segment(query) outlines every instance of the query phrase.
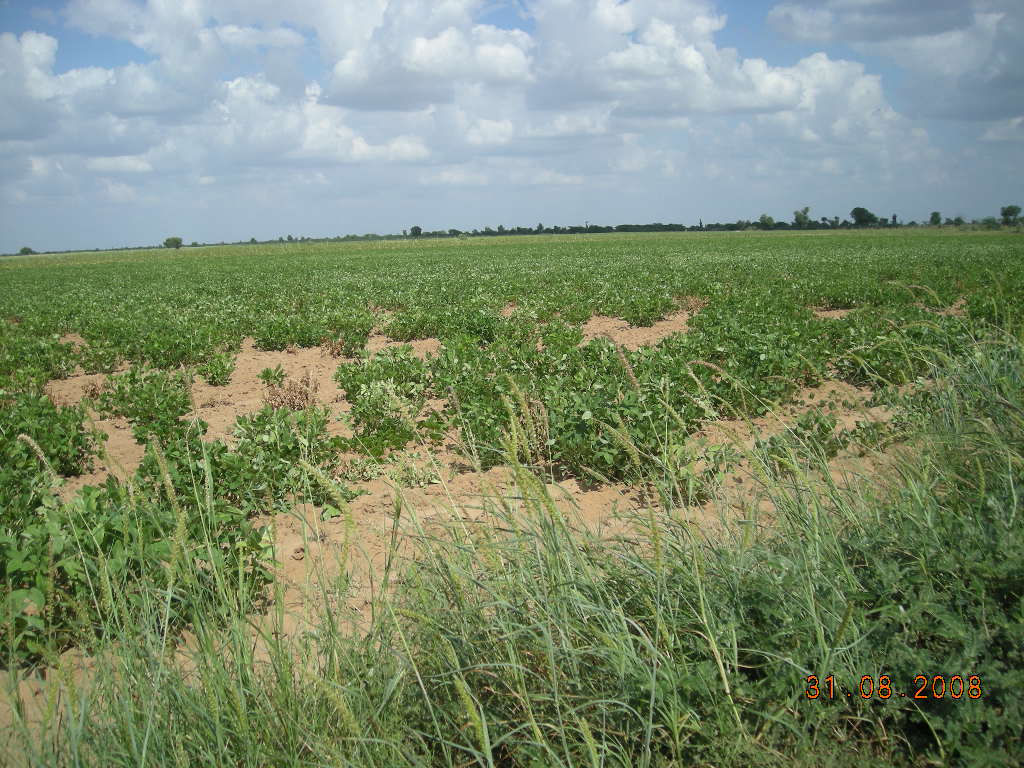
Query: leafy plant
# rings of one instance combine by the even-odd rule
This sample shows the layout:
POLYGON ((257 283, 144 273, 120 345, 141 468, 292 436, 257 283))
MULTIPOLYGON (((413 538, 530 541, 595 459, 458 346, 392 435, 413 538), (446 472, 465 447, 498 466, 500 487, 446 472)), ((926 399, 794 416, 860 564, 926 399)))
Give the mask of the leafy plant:
POLYGON ((58 476, 74 476, 88 470, 100 443, 100 435, 84 426, 85 410, 81 406, 57 407, 45 396, 0 390, 0 529, 18 530, 31 519, 31 514, 52 492, 58 481, 58 476))
POLYGON ((210 386, 224 386, 228 384, 235 367, 235 359, 232 353, 225 351, 216 353, 209 359, 198 367, 197 371, 206 381, 210 386))
POLYGON ((236 447, 233 452, 222 454, 223 473, 233 486, 227 497, 248 511, 267 510, 282 504, 288 495, 295 494, 317 504, 325 503, 335 491, 347 495, 348 489, 335 489, 325 486, 323 479, 333 475, 340 461, 341 439, 328 437, 326 429, 330 418, 328 409, 315 406, 299 411, 272 408, 268 406, 255 413, 238 419, 235 429, 236 447))
POLYGON ((279 364, 272 368, 264 368, 259 375, 259 379, 266 385, 279 387, 283 385, 286 375, 281 365, 279 364))
MULTIPOLYGON (((133 434, 138 442, 144 443, 153 438, 164 444, 183 435, 190 427, 190 423, 182 418, 191 411, 190 387, 191 379, 186 371, 170 372, 134 366, 125 373, 109 377, 105 388, 97 402, 98 409, 105 414, 126 417, 132 425, 133 434)), ((201 428, 205 431, 205 424, 200 421, 201 428)))

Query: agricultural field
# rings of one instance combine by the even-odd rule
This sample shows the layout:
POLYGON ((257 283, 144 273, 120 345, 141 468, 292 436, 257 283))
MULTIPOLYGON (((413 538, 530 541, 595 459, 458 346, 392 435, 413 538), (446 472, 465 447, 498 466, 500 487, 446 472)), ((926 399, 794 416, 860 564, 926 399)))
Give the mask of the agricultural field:
POLYGON ((1024 513, 1024 240, 1018 232, 894 231, 613 235, 262 245, 34 256, 0 261, 0 581, 6 702, 0 701, 0 750, 26 765, 852 765, 868 757, 892 764, 1012 765, 1024 761, 1024 513))

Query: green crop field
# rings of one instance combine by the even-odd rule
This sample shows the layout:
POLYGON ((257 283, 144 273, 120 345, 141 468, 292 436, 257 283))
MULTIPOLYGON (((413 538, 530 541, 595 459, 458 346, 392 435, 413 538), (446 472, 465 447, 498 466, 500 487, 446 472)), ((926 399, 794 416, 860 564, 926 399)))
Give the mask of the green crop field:
POLYGON ((932 230, 654 234, 280 244, 30 256, 0 260, 0 604, 7 705, 0 707, 0 746, 29 764, 633 766, 802 764, 1009 765, 1024 761, 1024 348, 1024 240, 1019 233, 932 230), (304 624, 275 626, 289 605, 284 563, 323 559, 332 540, 335 568, 303 592, 304 624), (383 541, 378 564, 359 576, 355 552, 370 539, 383 541), (599 517, 621 520, 614 536, 592 531, 592 500, 609 498, 599 517), (302 546, 281 550, 283 528, 301 530, 302 546), (488 493, 479 479, 500 477, 506 484, 488 493), (450 490, 473 487, 472 504, 450 490))

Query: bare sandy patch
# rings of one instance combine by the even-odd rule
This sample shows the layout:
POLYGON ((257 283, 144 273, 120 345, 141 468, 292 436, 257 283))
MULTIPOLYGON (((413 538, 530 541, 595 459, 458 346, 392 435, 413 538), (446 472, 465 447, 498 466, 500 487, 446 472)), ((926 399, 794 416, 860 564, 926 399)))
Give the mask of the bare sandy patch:
POLYGON ((948 317, 962 317, 966 316, 966 311, 967 297, 961 296, 951 305, 943 309, 935 310, 935 314, 948 317))
POLYGON ((856 310, 852 308, 844 308, 834 309, 819 307, 809 307, 816 318, 824 320, 835 320, 844 318, 856 310))
POLYGON ((88 342, 78 333, 72 332, 62 335, 59 339, 59 341, 64 344, 70 344, 76 352, 84 347, 88 346, 88 342))
POLYGON ((690 319, 705 305, 701 298, 689 297, 680 302, 684 307, 649 326, 634 327, 620 318, 597 315, 586 322, 581 328, 584 338, 583 343, 599 338, 607 338, 617 345, 632 350, 652 345, 673 334, 687 332, 690 319))
POLYGON ((97 396, 102 389, 107 378, 107 374, 81 374, 62 379, 51 380, 45 384, 44 391, 56 406, 72 406, 80 404, 85 397, 93 398, 97 396))
MULTIPOLYGON (((226 386, 212 386, 198 376, 194 377, 191 386, 193 409, 186 418, 199 418, 209 425, 204 439, 231 442, 238 417, 258 412, 269 402, 279 405, 290 404, 300 395, 304 396, 302 405, 318 404, 330 408, 333 417, 327 428, 329 436, 352 436, 348 425, 337 417, 351 408, 333 377, 339 364, 356 362, 351 358, 334 358, 325 347, 295 348, 279 351, 256 349, 253 339, 245 338, 235 358, 235 367, 226 386), (285 385, 271 390, 259 376, 264 369, 279 367, 285 374, 285 385)), ((126 421, 122 419, 99 419, 92 413, 95 425, 108 435, 107 448, 113 462, 127 468, 126 472, 117 471, 104 460, 99 461, 94 471, 66 481, 61 495, 68 499, 84 486, 103 483, 111 473, 122 479, 132 476, 144 452, 144 447, 135 443, 126 421)), ((55 405, 72 406, 99 395, 107 381, 107 374, 81 374, 46 382, 45 391, 55 405)), ((414 355, 423 359, 438 352, 442 344, 436 339, 424 339, 409 342, 414 355)), ((368 347, 371 355, 387 348, 400 347, 404 344, 375 334, 368 347)), ((428 402, 428 406, 441 411, 446 405, 443 400, 428 402)))
POLYGON ((110 475, 123 482, 133 475, 141 462, 145 452, 145 447, 136 441, 127 419, 118 417, 109 419, 91 419, 90 424, 106 436, 91 471, 81 475, 66 478, 59 490, 60 497, 65 500, 69 500, 83 488, 87 486, 103 484, 110 475))
POLYGON ((873 394, 869 388, 856 386, 840 381, 826 381, 816 386, 801 388, 790 402, 781 405, 769 414, 748 420, 735 420, 725 419, 708 422, 692 435, 692 439, 703 439, 712 443, 731 443, 746 449, 752 448, 757 439, 765 439, 785 430, 787 425, 803 414, 815 408, 835 417, 837 421, 837 430, 855 428, 857 421, 888 421, 892 415, 887 409, 880 407, 868 407, 867 403, 873 394))
MULTIPOLYGON (((855 429, 859 423, 884 423, 893 419, 893 413, 885 407, 867 405, 873 394, 870 389, 838 381, 826 381, 818 385, 801 389, 790 402, 780 405, 764 416, 746 420, 723 419, 708 422, 690 436, 690 444, 695 448, 729 446, 735 448, 741 457, 725 471, 720 487, 712 500, 702 506, 708 516, 729 509, 737 516, 751 516, 761 526, 770 525, 775 508, 766 487, 764 473, 751 465, 749 457, 757 442, 783 433, 793 425, 800 416, 816 408, 836 419, 834 434, 855 429)), ((849 445, 828 461, 829 480, 836 488, 848 488, 859 482, 877 483, 879 474, 893 458, 882 453, 861 451, 849 445)), ((704 469, 705 462, 697 462, 697 471, 704 469)), ((819 482, 824 493, 824 478, 819 482)))
POLYGON ((372 334, 369 338, 367 345, 367 351, 372 355, 385 349, 407 346, 412 347, 412 354, 423 361, 429 356, 436 356, 442 348, 441 342, 435 338, 419 339, 403 342, 393 340, 381 334, 372 334))
POLYGON ((279 351, 259 350, 251 338, 245 338, 235 359, 235 367, 226 386, 211 386, 199 377, 194 378, 192 392, 195 409, 192 415, 208 423, 207 440, 230 439, 238 417, 259 411, 264 405, 268 393, 266 384, 258 377, 264 369, 280 366, 289 382, 309 381, 314 394, 312 401, 329 407, 336 411, 344 410, 344 397, 333 378, 339 360, 330 356, 322 347, 296 348, 279 351))
POLYGON ((420 487, 403 487, 387 478, 379 478, 354 486, 364 493, 346 505, 342 515, 325 520, 322 509, 309 505, 298 505, 289 513, 271 516, 262 521, 271 528, 278 565, 274 576, 282 591, 285 615, 278 631, 288 635, 314 626, 321 619, 325 600, 330 600, 353 628, 368 627, 373 599, 380 595, 389 567, 393 576, 390 587, 400 586, 404 567, 417 552, 416 543, 422 536, 442 538, 452 525, 468 533, 476 529, 501 530, 514 518, 552 503, 572 528, 605 538, 626 534, 642 502, 639 492, 625 485, 610 485, 587 489, 574 479, 546 484, 538 481, 532 488, 518 486, 513 468, 501 466, 478 472, 457 472, 451 465, 438 467, 442 481, 420 487), (336 587, 345 584, 343 593, 336 587))

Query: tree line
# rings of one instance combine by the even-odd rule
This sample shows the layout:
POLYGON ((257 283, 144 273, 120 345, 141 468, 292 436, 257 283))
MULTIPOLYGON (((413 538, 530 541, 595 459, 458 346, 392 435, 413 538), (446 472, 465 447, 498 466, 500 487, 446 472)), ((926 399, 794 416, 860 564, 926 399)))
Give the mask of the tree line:
MULTIPOLYGON (((532 228, 519 226, 461 230, 453 228, 445 230, 425 231, 419 226, 413 226, 397 234, 352 234, 318 238, 286 236, 260 241, 255 238, 230 244, 265 244, 277 242, 342 242, 415 238, 459 238, 522 235, 556 235, 602 233, 738 231, 757 230, 809 230, 862 228, 969 227, 973 229, 996 230, 1005 227, 1020 227, 1024 222, 1019 205, 1001 206, 999 218, 992 216, 967 221, 961 216, 943 218, 940 211, 932 211, 926 221, 900 221, 895 213, 886 219, 861 206, 853 208, 847 218, 811 217, 809 205, 793 212, 793 221, 777 220, 765 212, 756 220, 740 219, 734 222, 704 223, 701 218, 696 225, 664 223, 606 225, 590 224, 546 227, 542 222, 532 228)), ((95 250, 131 250, 157 247, 180 249, 184 244, 183 237, 173 236, 165 239, 162 246, 134 246, 95 250)), ((18 255, 31 255, 37 252, 26 246, 21 248, 18 255)), ((193 241, 188 248, 213 244, 193 241)), ((66 251, 50 251, 46 253, 74 252, 80 248, 66 251)), ((16 254, 0 254, 7 257, 16 254)), ((222 241, 218 245, 229 244, 222 241)))
POLYGON ((425 238, 496 236, 517 235, 652 232, 739 231, 752 230, 801 230, 867 228, 891 228, 929 226, 936 227, 949 226, 994 229, 1019 226, 1021 222, 1021 206, 1011 205, 1000 208, 1000 218, 988 217, 967 221, 961 216, 944 219, 939 211, 932 211, 926 222, 902 222, 895 213, 888 217, 880 217, 864 207, 858 206, 850 211, 849 218, 825 217, 815 218, 810 215, 810 206, 794 211, 792 221, 776 220, 766 212, 756 220, 741 219, 734 222, 704 223, 701 219, 694 225, 669 223, 625 224, 611 226, 586 223, 581 225, 545 227, 541 222, 534 228, 516 226, 465 230, 456 229, 425 231, 418 225, 402 231, 402 237, 425 238))

